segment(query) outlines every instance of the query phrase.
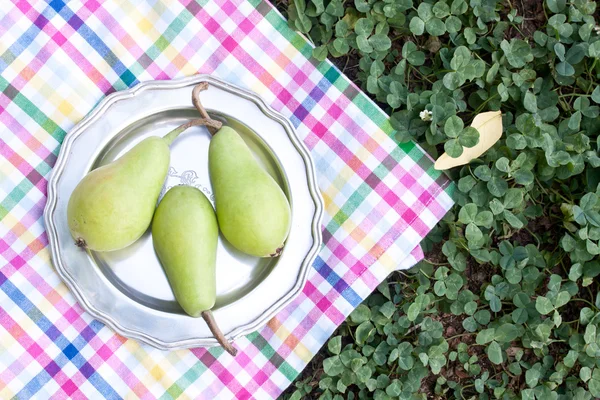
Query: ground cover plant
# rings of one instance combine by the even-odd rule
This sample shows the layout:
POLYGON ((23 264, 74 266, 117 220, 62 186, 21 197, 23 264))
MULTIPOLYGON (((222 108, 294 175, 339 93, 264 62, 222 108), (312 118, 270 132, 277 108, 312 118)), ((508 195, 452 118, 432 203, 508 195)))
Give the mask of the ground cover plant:
POLYGON ((600 258, 600 106, 600 21, 597 3, 585 0, 283 0, 276 3, 294 29, 304 34, 315 44, 314 58, 329 58, 389 113, 399 142, 415 140, 436 158, 444 152, 455 158, 480 140, 479 133, 468 128, 475 116, 485 111, 502 111, 503 133, 499 141, 476 161, 447 171, 457 184, 456 205, 425 241, 426 260, 409 271, 392 274, 341 326, 283 397, 287 399, 416 399, 420 398, 495 399, 600 399, 600 258))

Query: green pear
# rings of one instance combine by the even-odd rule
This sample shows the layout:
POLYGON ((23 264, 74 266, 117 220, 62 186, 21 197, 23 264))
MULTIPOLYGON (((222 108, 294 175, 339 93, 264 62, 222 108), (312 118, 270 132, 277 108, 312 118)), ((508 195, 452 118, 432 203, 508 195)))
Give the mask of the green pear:
POLYGON ((121 249, 136 241, 148 228, 169 167, 170 155, 169 145, 161 137, 150 137, 143 140, 114 162, 96 169, 85 176, 76 187, 69 200, 67 212, 69 227, 78 244, 96 251, 109 251, 121 249))
POLYGON ((215 213, 210 202, 199 189, 189 186, 175 186, 167 192, 157 207, 152 224, 152 234, 154 247, 165 272, 176 299, 186 313, 193 317, 203 316, 212 332, 226 350, 235 355, 235 349, 225 339, 215 323, 211 312, 216 300, 216 257, 219 232, 215 213))
POLYGON ((236 248, 244 253, 259 257, 272 257, 280 254, 290 229, 291 221, 291 210, 286 196, 274 179, 261 167, 242 138, 233 128, 223 126, 212 138, 209 147, 209 172, 215 198, 217 216, 220 228, 227 240, 236 248))
POLYGON ((150 137, 143 140, 115 161, 89 172, 78 184, 70 196, 67 208, 68 227, 78 246, 99 252, 119 250, 133 243, 146 231, 149 226, 168 171, 170 159, 170 145, 177 136, 189 127, 197 125, 213 125, 215 121, 209 123, 204 119, 197 119, 180 126, 163 137, 150 137))

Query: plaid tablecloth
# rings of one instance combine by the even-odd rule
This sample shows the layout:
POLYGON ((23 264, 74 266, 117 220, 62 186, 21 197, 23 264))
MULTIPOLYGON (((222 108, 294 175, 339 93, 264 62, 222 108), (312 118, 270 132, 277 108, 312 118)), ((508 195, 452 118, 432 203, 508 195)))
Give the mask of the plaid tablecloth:
POLYGON ((235 0, 166 2, 112 1, 55 1, 48 3, 4 2, 0 12, 0 398, 121 398, 275 398, 290 384, 338 325, 393 269, 409 267, 422 257, 418 243, 452 205, 450 182, 432 167, 432 160, 414 143, 398 146, 389 136, 393 131, 382 112, 329 62, 319 63, 310 58, 311 47, 302 37, 292 32, 278 12, 267 2, 235 0), (65 134, 107 94, 133 86, 141 81, 181 77, 199 73, 210 73, 256 92, 290 119, 313 155, 326 210, 323 222, 324 244, 301 295, 263 329, 235 342, 240 354, 235 359, 218 348, 163 352, 119 336, 84 313, 52 268, 42 218, 47 182, 65 134))

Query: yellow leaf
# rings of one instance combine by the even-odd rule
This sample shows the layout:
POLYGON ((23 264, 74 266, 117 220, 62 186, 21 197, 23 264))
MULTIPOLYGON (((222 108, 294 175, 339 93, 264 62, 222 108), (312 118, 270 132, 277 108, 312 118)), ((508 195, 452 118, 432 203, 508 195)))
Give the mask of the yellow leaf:
POLYGON ((495 144, 502 137, 502 117, 500 111, 492 111, 478 114, 474 119, 470 127, 477 129, 480 135, 478 144, 470 148, 463 147, 463 153, 458 158, 453 158, 445 153, 441 155, 435 163, 434 168, 438 170, 446 170, 458 166, 464 165, 479 157, 495 144))

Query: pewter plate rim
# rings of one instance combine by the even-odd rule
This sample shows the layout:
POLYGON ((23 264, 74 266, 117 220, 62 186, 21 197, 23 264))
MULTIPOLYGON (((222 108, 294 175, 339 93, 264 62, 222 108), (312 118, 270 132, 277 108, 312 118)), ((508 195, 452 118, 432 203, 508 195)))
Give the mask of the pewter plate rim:
POLYGON ((205 81, 225 91, 232 93, 252 102, 268 117, 281 124, 289 139, 304 161, 310 195, 315 207, 311 228, 313 243, 300 265, 295 283, 285 296, 274 300, 271 306, 267 308, 261 316, 250 322, 236 327, 227 336, 229 340, 233 340, 257 330, 263 326, 297 296, 305 285, 310 268, 322 244, 321 223, 324 211, 324 205, 317 183, 315 168, 311 155, 288 119, 268 105, 260 96, 253 92, 207 74, 201 74, 188 77, 164 81, 150 81, 142 82, 132 88, 110 94, 98 103, 93 110, 70 130, 65 137, 47 186, 47 201, 44 211, 44 219, 53 263, 56 271, 84 310, 122 336, 137 340, 162 350, 169 350, 199 347, 210 347, 218 345, 214 338, 192 338, 174 341, 164 341, 142 331, 125 327, 109 314, 98 309, 79 287, 76 281, 65 267, 58 243, 57 227, 53 219, 58 202, 58 190, 57 186, 60 177, 66 167, 71 148, 75 139, 84 133, 89 125, 97 121, 111 106, 120 101, 129 99, 147 90, 178 89, 205 81))

